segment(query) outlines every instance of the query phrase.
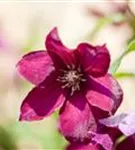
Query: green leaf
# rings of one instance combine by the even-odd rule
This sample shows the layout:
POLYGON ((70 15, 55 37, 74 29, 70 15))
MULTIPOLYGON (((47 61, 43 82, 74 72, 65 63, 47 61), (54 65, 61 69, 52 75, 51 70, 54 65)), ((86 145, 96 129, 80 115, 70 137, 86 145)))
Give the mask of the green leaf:
POLYGON ((121 143, 125 140, 126 140, 127 137, 123 135, 121 136, 117 139, 117 140, 115 144, 115 147, 117 147, 117 145, 121 143))
POLYGON ((123 58, 128 54, 134 51, 135 51, 135 40, 134 40, 130 42, 126 49, 119 58, 116 59, 111 66, 109 70, 109 73, 114 74, 118 69, 121 63, 123 58))
POLYGON ((124 78, 135 77, 135 74, 134 73, 124 72, 117 72, 119 73, 115 73, 114 76, 114 77, 119 78, 124 78))
POLYGON ((121 63, 121 59, 122 61, 121 57, 117 59, 113 62, 113 63, 109 70, 109 73, 114 74, 117 70, 119 67, 121 63))
POLYGON ((87 37, 83 37, 88 40, 93 40, 97 33, 106 25, 110 22, 108 19, 109 18, 100 18, 97 22, 92 31, 92 32, 89 33, 85 36, 87 37))
POLYGON ((135 51, 135 40, 132 40, 129 44, 127 48, 126 53, 128 53, 134 51, 135 51))

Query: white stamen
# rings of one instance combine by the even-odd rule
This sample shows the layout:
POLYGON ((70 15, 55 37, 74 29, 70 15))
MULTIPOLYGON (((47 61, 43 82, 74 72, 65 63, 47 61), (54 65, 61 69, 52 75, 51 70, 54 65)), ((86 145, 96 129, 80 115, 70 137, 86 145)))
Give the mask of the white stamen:
POLYGON ((81 67, 79 66, 77 70, 80 72, 81 72, 81 67))
POLYGON ((69 69, 72 69, 70 65, 67 65, 68 70, 69 69))
POLYGON ((81 67, 77 68, 77 70, 75 70, 75 65, 72 64, 71 66, 69 65, 67 65, 67 68, 71 70, 66 70, 62 69, 59 71, 62 71, 64 73, 63 76, 59 76, 57 79, 57 81, 58 81, 64 84, 64 85, 61 86, 61 88, 70 88, 71 90, 71 94, 70 92, 71 97, 73 95, 75 91, 79 91, 80 89, 80 84, 81 82, 85 82, 87 80, 83 78, 83 74, 81 72, 81 67))
POLYGON ((73 63, 71 66, 72 69, 75 69, 75 65, 73 63))

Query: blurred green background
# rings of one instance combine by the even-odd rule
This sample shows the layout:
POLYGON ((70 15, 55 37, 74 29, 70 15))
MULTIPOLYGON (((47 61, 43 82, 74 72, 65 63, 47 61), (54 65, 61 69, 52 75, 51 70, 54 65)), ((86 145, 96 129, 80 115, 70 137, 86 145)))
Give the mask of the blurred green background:
MULTIPOLYGON (((46 2, 48 1, 40 2, 36 1, 26 2, 9 2, 11 1, 3 2, 0 1, 0 150, 37 150, 39 149, 54 150, 52 149, 61 150, 67 145, 67 141, 57 132, 57 112, 51 116, 42 121, 34 122, 19 122, 18 119, 21 102, 33 86, 18 75, 15 67, 17 62, 24 54, 32 51, 45 49, 44 46, 45 37, 50 30, 54 27, 57 26, 62 40, 68 47, 75 48, 78 43, 82 41, 86 41, 96 45, 101 45, 106 43, 111 55, 112 64, 124 53, 129 42, 135 39, 135 1, 127 1, 103 0, 95 2, 91 0, 87 3, 79 2, 66 2, 62 2, 46 2)), ((135 95, 133 94, 135 89, 135 56, 134 52, 130 52, 123 56, 119 63, 120 67, 114 75, 118 80, 124 91, 124 100, 120 108, 117 113, 127 110, 135 108, 135 95)))

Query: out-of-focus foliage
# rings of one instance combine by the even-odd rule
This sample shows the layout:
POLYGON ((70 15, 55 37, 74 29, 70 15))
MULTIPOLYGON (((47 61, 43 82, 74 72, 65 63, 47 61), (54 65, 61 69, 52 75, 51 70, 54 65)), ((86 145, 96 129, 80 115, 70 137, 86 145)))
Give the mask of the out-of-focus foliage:
POLYGON ((16 122, 12 121, 5 126, 4 128, 0 128, 0 146, 5 146, 7 145, 5 144, 10 143, 6 146, 11 148, 13 147, 13 149, 2 149, 5 150, 16 150, 14 147, 16 146, 15 144, 19 142, 24 140, 26 144, 30 144, 34 141, 43 149, 54 149, 59 148, 57 149, 61 150, 67 145, 67 141, 58 133, 57 127, 57 123, 56 117, 57 119, 57 113, 54 113, 49 119, 49 121, 45 121, 29 123, 27 122, 16 122), (7 128, 7 132, 6 130, 7 128), (2 131, 2 135, 1 133, 2 131), (11 136, 12 135, 14 136, 11 136), (27 141, 29 142, 26 142, 27 141))
POLYGON ((132 42, 131 40, 131 44, 130 42, 126 49, 117 60, 115 60, 110 68, 109 72, 112 74, 114 74, 116 72, 120 65, 123 58, 128 54, 134 51, 135 51, 135 40, 133 40, 132 42))
POLYGON ((124 72, 116 72, 114 75, 115 77, 119 79, 120 78, 126 78, 135 77, 135 74, 134 73, 124 72))
POLYGON ((17 138, 16 140, 14 136, 13 133, 9 132, 8 129, 7 129, 4 127, 0 126, 0 149, 5 150, 17 150, 17 144, 16 146, 17 140, 17 138))
POLYGON ((39 19, 41 18, 36 18, 33 20, 32 21, 29 26, 29 35, 26 41, 26 43, 22 49, 24 53, 25 53, 31 50, 35 44, 36 43, 38 42, 39 38, 39 30, 40 26, 39 25, 40 20, 39 19))
POLYGON ((86 35, 85 39, 90 40, 90 41, 93 40, 96 35, 103 27, 113 23, 116 22, 114 23, 118 23, 126 20, 125 16, 123 14, 119 13, 117 14, 115 14, 115 15, 102 18, 99 18, 95 26, 92 31, 93 32, 91 32, 87 35, 86 35))

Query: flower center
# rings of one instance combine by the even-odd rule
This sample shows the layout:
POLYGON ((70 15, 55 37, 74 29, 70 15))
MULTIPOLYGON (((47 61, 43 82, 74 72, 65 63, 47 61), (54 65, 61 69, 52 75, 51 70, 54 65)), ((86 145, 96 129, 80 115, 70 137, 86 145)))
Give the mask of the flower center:
POLYGON ((80 84, 81 82, 85 82, 87 80, 83 78, 83 73, 82 75, 80 67, 77 69, 71 68, 73 67, 68 66, 69 70, 60 70, 64 73, 62 77, 60 75, 57 79, 57 81, 61 82, 62 84, 63 82, 62 88, 70 88, 71 90, 71 95, 73 95, 75 91, 79 91, 80 89, 80 84))

